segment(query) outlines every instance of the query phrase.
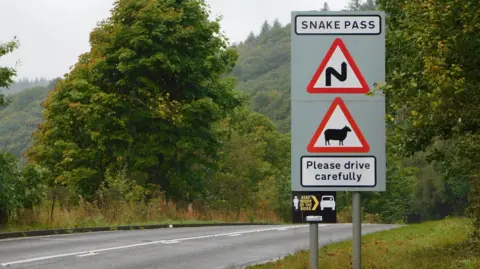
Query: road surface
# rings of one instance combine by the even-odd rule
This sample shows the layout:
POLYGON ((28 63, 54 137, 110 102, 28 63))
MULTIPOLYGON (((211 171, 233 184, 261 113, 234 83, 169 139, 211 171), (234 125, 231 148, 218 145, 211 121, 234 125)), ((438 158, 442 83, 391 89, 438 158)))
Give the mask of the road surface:
MULTIPOLYGON (((22 268, 51 269, 64 268, 89 269, 93 268, 124 269, 212 269, 241 268, 245 266, 281 257, 309 247, 309 230, 308 225, 260 225, 256 226, 227 226, 141 230, 102 232, 12 239, 0 240, 0 268, 22 268)), ((351 238, 352 230, 351 224, 327 224, 319 226, 319 243, 322 245, 351 238)), ((384 225, 362 224, 362 233, 367 233, 399 227, 394 225, 384 225)))

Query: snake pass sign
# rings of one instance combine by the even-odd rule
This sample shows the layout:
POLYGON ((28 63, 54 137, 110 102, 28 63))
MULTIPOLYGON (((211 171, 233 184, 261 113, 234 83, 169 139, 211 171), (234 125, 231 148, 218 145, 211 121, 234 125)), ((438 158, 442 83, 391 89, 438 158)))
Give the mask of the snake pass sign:
POLYGON ((326 153, 366 153, 370 151, 370 146, 361 132, 355 121, 341 98, 337 97, 332 103, 322 121, 311 139, 307 147, 308 152, 315 153, 323 152, 326 153))

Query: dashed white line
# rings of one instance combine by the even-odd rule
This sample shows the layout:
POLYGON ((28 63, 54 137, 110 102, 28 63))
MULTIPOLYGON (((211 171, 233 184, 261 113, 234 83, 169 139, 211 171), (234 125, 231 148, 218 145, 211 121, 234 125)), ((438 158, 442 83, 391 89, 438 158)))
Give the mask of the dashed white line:
POLYGON ((94 252, 89 252, 89 253, 78 255, 76 256, 79 257, 84 257, 96 255, 98 254, 94 252))
MULTIPOLYGON (((240 231, 228 233, 206 235, 202 236, 191 237, 175 239, 168 239, 156 241, 128 245, 116 247, 100 249, 78 252, 67 253, 55 255, 38 257, 36 258, 21 260, 3 263, 0 265, 3 267, 16 264, 27 263, 31 262, 58 258, 71 256, 75 256, 84 257, 98 254, 99 252, 103 252, 121 249, 137 247, 156 244, 168 244, 177 243, 181 241, 193 240, 198 239, 215 237, 226 236, 238 235, 251 233, 271 231, 282 229, 283 230, 308 227, 308 225, 298 225, 294 226, 290 226, 278 228, 279 227, 254 230, 240 231)), ((324 225, 318 225, 321 226, 326 226, 324 225)))
POLYGON ((161 243, 166 244, 170 244, 179 243, 179 241, 175 240, 162 240, 161 243))

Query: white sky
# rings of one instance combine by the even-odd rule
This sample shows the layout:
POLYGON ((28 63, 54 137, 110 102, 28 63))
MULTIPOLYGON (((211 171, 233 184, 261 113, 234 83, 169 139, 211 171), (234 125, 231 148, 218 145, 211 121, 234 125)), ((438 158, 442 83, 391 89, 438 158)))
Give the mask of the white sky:
MULTIPOLYGON (((17 79, 24 77, 45 77, 49 79, 63 75, 69 71, 69 67, 76 63, 78 56, 83 53, 89 51, 89 34, 99 21, 108 17, 114 0, 0 0, 0 43, 8 41, 17 36, 20 42, 20 49, 0 59, 0 66, 15 66, 15 62, 19 60, 17 79)), ((320 10, 324 1, 328 2, 331 10, 340 10, 346 7, 348 0, 207 0, 213 15, 224 15, 221 23, 222 29, 231 42, 243 41, 251 30, 257 35, 264 20, 271 22, 277 17, 283 25, 290 23, 290 12, 298 10, 320 10)))

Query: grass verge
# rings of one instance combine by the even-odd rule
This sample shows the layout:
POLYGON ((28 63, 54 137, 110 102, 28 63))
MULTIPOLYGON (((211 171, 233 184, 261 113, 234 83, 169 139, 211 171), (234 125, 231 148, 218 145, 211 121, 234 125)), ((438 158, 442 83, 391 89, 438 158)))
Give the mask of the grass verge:
POLYGON ((0 226, 0 232, 10 232, 55 229, 86 228, 93 227, 108 227, 128 225, 171 224, 201 224, 224 223, 283 223, 279 217, 271 210, 258 210, 254 212, 243 210, 239 212, 226 210, 214 210, 206 208, 183 206, 171 203, 165 203, 160 200, 152 200, 149 204, 133 203, 114 203, 102 207, 95 204, 81 201, 76 207, 61 207, 58 203, 54 208, 52 216, 51 206, 48 202, 36 207, 32 210, 23 209, 18 211, 16 215, 4 226, 0 226))
MULTIPOLYGON (((397 229, 369 234, 362 238, 362 268, 426 268, 445 269, 462 268, 469 269, 480 268, 480 252, 471 248, 468 242, 468 238, 472 230, 472 221, 464 218, 448 218, 443 220, 405 226, 397 229)), ((319 268, 352 268, 351 262, 352 258, 351 240, 326 246, 319 250, 319 268)), ((248 267, 248 269, 309 269, 309 251, 302 251, 278 261, 261 265, 248 267)))

